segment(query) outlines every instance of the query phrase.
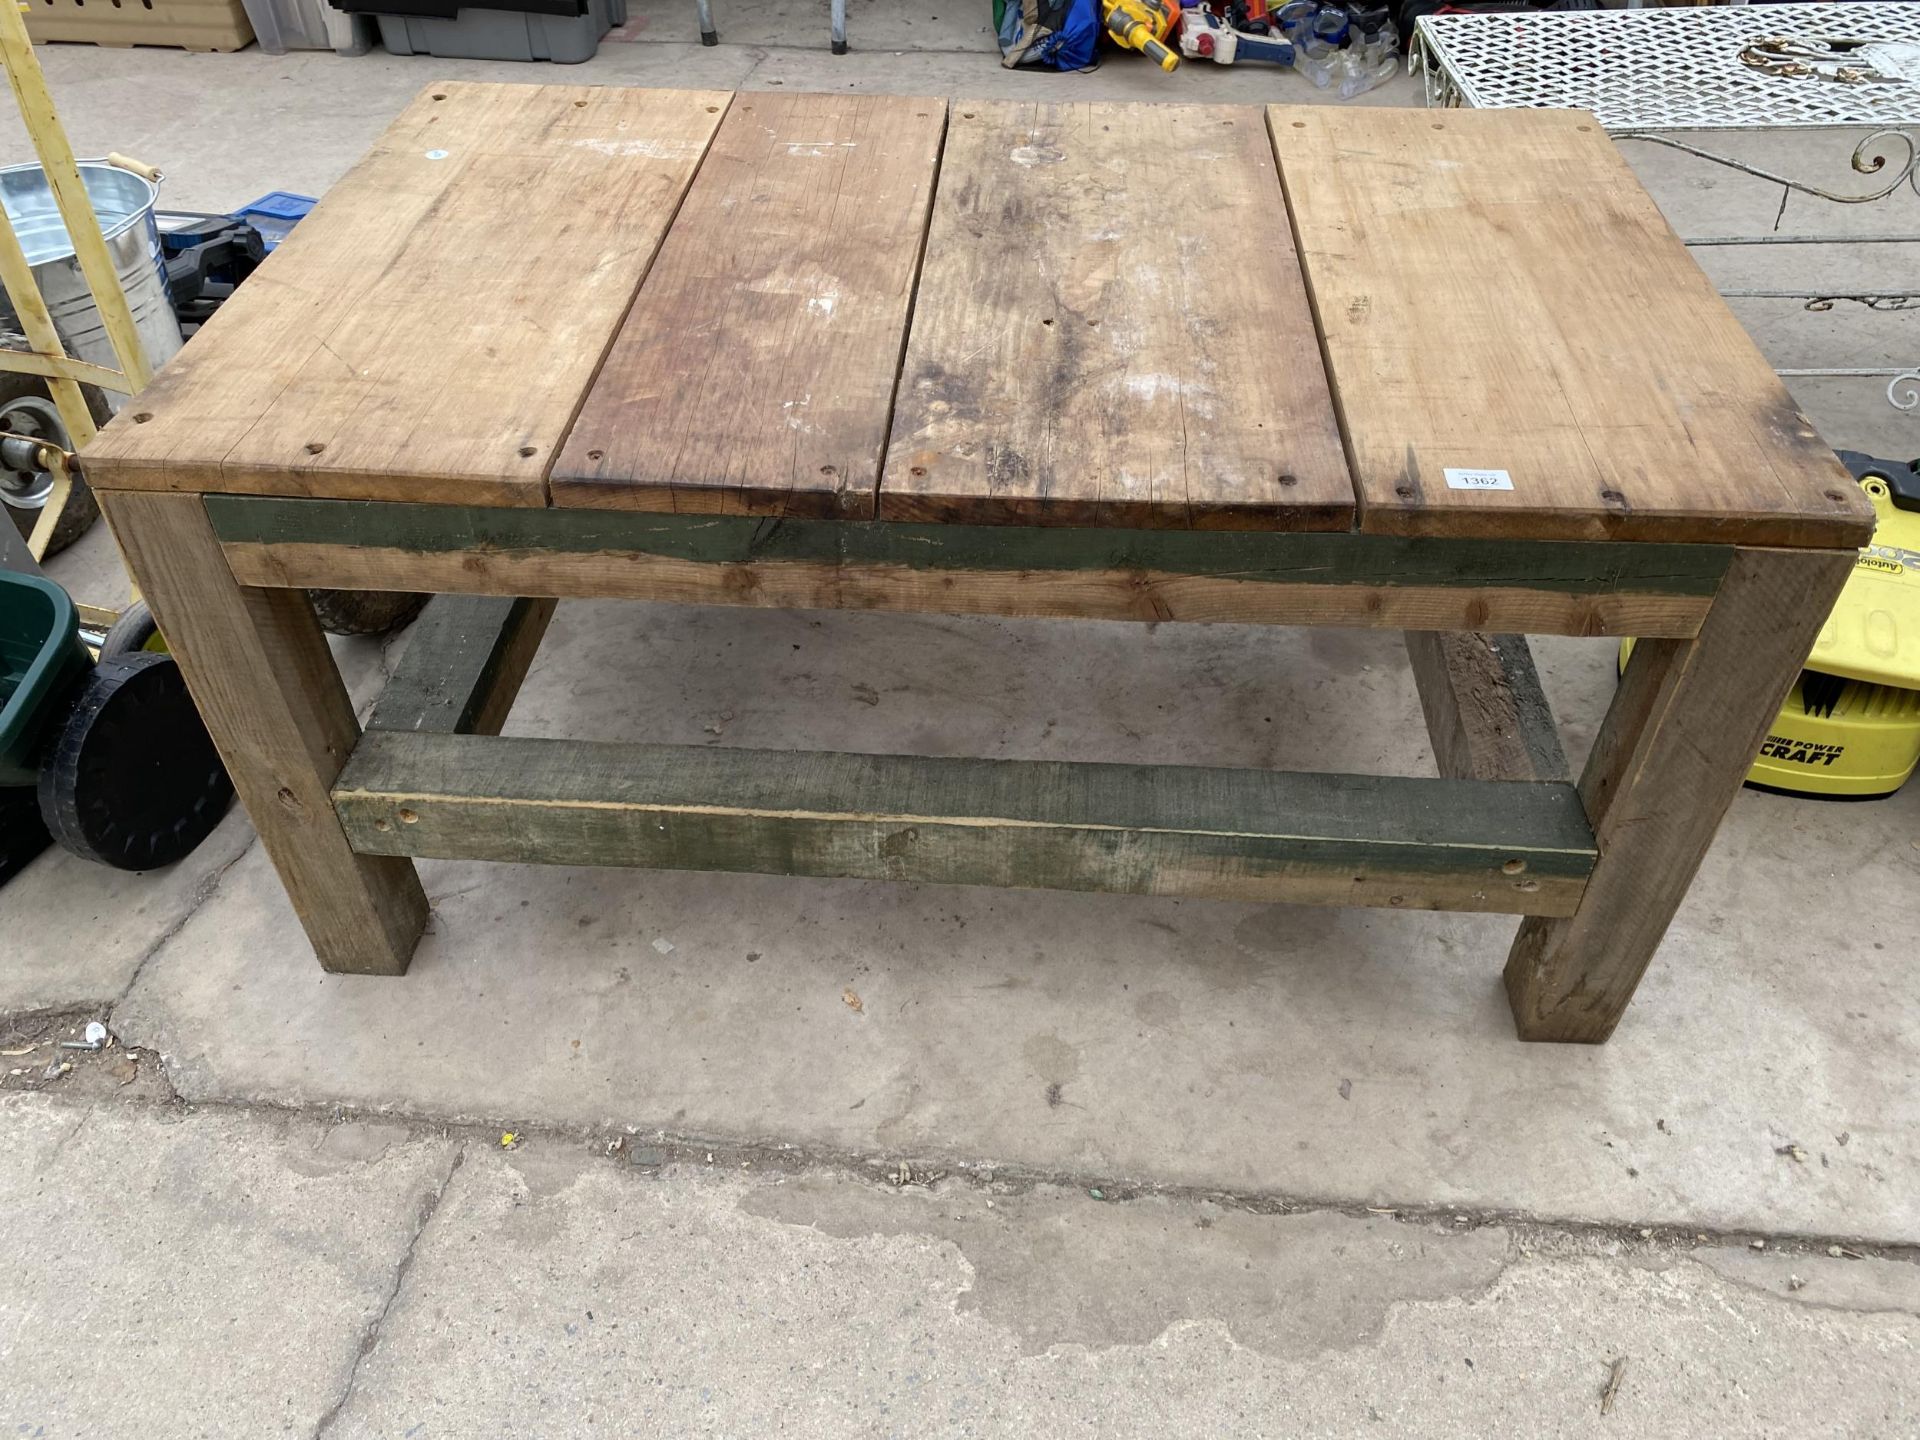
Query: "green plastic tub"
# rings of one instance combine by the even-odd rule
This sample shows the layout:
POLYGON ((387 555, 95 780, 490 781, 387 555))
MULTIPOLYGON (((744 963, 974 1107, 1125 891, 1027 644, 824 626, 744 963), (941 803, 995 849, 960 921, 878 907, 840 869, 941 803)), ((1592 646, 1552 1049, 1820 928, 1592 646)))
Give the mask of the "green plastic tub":
POLYGON ((87 669, 92 658, 80 636, 78 615, 71 599, 59 585, 35 576, 0 570, 0 786, 32 785, 36 780, 38 747, 46 728, 72 685, 87 669))

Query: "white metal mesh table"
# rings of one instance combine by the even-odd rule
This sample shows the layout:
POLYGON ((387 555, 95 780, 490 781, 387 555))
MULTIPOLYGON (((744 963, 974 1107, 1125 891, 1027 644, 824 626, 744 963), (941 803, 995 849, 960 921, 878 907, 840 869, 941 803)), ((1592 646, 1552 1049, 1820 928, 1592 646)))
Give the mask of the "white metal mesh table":
POLYGON ((1424 71, 1428 104, 1475 107, 1567 107, 1591 110, 1607 129, 1653 130, 1855 125, 1890 126, 1920 122, 1920 4, 1854 3, 1816 6, 1715 6, 1612 11, 1438 16, 1420 18, 1410 50, 1413 64, 1424 71), (1863 41, 1863 48, 1825 59, 1803 47, 1820 36, 1863 41), (1908 77, 1844 81, 1821 70, 1851 64, 1881 75, 1889 69, 1908 77), (1777 36, 1802 43, 1777 56, 1762 43, 1777 36))

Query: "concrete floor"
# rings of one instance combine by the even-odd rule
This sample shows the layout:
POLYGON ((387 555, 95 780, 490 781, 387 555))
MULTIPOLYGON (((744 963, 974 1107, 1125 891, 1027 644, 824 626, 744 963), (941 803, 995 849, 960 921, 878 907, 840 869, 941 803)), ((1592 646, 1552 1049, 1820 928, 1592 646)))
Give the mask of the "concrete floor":
MULTIPOLYGON (((1604 1049, 1516 1044, 1497 981, 1511 920, 758 878, 423 865, 436 918, 405 981, 321 975, 243 815, 175 871, 136 878, 50 854, 0 893, 0 999, 8 1056, 0 1177, 12 1237, 0 1293, 0 1423, 24 1435, 931 1434, 1593 1434, 1920 1434, 1920 999, 1911 970, 1920 909, 1920 788, 1851 807, 1743 793, 1624 1025, 1604 1049), (101 1055, 51 1048, 96 1015, 116 1036, 101 1055)), ((509 730, 706 743, 1428 772, 1432 763, 1403 654, 1392 635, 563 605, 509 730)), ((645 6, 592 63, 569 70, 400 58, 49 49, 42 55, 78 148, 135 152, 167 168, 169 205, 222 210, 270 188, 323 191, 420 86, 441 76, 1002 95, 1311 99, 1297 76, 1108 64, 1086 77, 1004 73, 978 15, 853 0, 851 56, 824 53, 824 5, 718 0, 723 46, 701 49, 678 2, 645 6)), ((1920 356, 1912 316, 1751 301, 1740 312, 1779 365, 1881 365, 1920 356)), ((1756 234, 1774 224, 1778 188, 1643 145, 1629 153, 1682 233, 1756 234)), ((1722 285, 1899 284, 1917 246, 1705 254, 1722 285)), ((1795 386, 1829 441, 1884 453, 1920 453, 1920 417, 1892 410, 1871 380, 1795 386)), ((1576 760, 1611 694, 1610 646, 1561 640, 1539 646, 1550 694, 1576 760)), ((1872 208, 1789 203, 1784 231, 1920 233, 1920 197, 1872 208)), ((1832 180, 1853 136, 1744 137, 1749 160, 1832 180)), ((125 585, 103 531, 54 566, 83 598, 112 599, 125 585)), ((340 643, 343 670, 365 700, 406 641, 340 643)))

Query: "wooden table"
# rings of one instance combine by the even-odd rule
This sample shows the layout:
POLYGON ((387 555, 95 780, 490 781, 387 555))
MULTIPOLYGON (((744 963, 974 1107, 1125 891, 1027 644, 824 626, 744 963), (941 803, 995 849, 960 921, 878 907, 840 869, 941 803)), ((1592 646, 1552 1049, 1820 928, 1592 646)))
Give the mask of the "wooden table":
POLYGON ((1522 1037, 1600 1042, 1614 1029, 1870 527, 1870 510, 1590 117, 1582 113, 943 102, 937 99, 441 84, 424 93, 214 320, 84 455, 85 469, 182 666, 325 969, 401 974, 428 912, 410 856, 610 864, 1511 913, 1525 916, 1504 973, 1522 1037), (738 750, 503 738, 497 734, 558 596, 1124 620, 1368 626, 1405 630, 1441 776, 1414 778, 738 750), (363 734, 300 587, 429 590, 439 594, 363 734), (1569 782, 1524 634, 1642 636, 1578 784, 1569 782))

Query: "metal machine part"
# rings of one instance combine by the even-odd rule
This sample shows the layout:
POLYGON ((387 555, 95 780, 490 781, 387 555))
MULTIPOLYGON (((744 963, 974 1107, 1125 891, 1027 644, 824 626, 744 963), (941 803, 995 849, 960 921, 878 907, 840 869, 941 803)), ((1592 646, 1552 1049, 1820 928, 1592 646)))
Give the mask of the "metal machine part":
POLYGON ((54 475, 46 462, 45 446, 50 443, 64 453, 71 444, 64 424, 51 399, 33 395, 20 395, 0 405, 0 503, 16 509, 36 511, 43 507, 53 488, 54 475))
MULTIPOLYGON (((0 374, 0 518, 25 535, 31 534, 45 509, 55 498, 60 478, 72 478, 68 501, 61 511, 43 553, 53 555, 80 537, 97 517, 97 506, 85 484, 72 470, 73 438, 43 379, 20 374, 0 374)), ((95 420, 104 420, 108 409, 101 391, 82 386, 82 396, 95 420)))

